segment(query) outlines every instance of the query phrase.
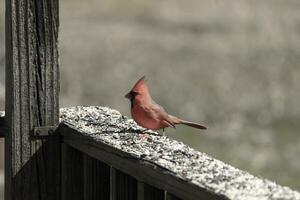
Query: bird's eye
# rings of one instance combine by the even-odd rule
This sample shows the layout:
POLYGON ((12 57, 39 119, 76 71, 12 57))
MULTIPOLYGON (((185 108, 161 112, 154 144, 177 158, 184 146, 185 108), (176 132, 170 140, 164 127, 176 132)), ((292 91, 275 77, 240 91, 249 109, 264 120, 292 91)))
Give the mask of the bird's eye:
POLYGON ((131 95, 134 97, 138 95, 140 93, 134 92, 136 91, 131 91, 131 95))

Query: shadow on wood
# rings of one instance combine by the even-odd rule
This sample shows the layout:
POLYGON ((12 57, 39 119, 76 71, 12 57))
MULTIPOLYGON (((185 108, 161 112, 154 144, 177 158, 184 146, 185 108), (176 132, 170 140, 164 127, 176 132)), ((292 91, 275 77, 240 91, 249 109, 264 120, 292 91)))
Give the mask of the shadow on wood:
POLYGON ((59 178, 61 170, 60 167, 60 158, 61 150, 59 145, 55 145, 59 142, 59 136, 53 136, 45 140, 41 141, 42 144, 30 158, 22 167, 16 174, 12 174, 11 180, 11 199, 16 199, 29 200, 36 199, 43 200, 56 199, 60 199, 60 193, 61 183, 59 178))

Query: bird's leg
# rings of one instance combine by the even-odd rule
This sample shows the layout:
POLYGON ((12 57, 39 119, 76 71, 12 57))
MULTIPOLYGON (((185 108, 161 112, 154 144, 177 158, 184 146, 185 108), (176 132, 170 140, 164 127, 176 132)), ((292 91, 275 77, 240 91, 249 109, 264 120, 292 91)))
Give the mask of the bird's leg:
POLYGON ((140 130, 142 131, 139 133, 143 135, 139 136, 140 140, 143 141, 147 141, 149 137, 149 134, 146 132, 150 129, 146 128, 144 130, 140 130))
POLYGON ((163 128, 163 136, 165 136, 165 128, 163 128))

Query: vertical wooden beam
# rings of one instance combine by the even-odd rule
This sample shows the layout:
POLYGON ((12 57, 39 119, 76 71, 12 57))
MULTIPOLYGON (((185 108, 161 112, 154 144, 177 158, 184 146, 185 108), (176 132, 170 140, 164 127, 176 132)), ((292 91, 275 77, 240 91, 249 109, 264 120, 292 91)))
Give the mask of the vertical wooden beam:
POLYGON ((84 199, 91 200, 110 200, 110 166, 107 165, 85 154, 84 155, 84 199))
POLYGON ((49 126, 57 126, 59 118, 59 84, 58 51, 57 43, 58 39, 58 0, 6 0, 6 109, 5 107, 6 115, 5 119, 8 130, 5 142, 5 200, 16 200, 20 199, 27 200, 41 200, 45 199, 49 200, 60 199, 60 142, 58 137, 47 137, 43 139, 32 138, 31 133, 34 127, 49 126))
POLYGON ((111 166, 110 167, 110 200, 115 200, 117 199, 116 196, 117 191, 116 186, 116 181, 117 183, 116 176, 116 172, 117 170, 111 166))
POLYGON ((137 199, 140 200, 144 200, 145 199, 144 196, 144 185, 146 184, 142 183, 144 182, 138 181, 137 190, 137 199))
POLYGON ((137 200, 137 180, 127 174, 115 169, 112 166, 111 168, 111 196, 110 200, 137 200))
POLYGON ((84 188, 83 179, 84 181, 83 174, 83 154, 79 151, 67 145, 63 144, 62 147, 62 196, 61 200, 84 200, 84 188))

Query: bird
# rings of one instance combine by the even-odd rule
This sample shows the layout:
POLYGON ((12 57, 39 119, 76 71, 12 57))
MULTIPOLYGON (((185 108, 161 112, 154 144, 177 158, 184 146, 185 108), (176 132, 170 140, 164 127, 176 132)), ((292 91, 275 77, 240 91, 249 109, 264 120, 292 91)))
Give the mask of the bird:
POLYGON ((195 128, 204 130, 208 128, 203 125, 193 122, 184 120, 169 114, 165 110, 165 109, 154 101, 151 96, 146 82, 145 75, 137 81, 133 87, 133 88, 124 96, 130 100, 131 113, 132 117, 137 124, 142 127, 154 131, 158 130, 163 129, 163 135, 165 135, 165 128, 171 127, 176 129, 176 125, 182 124, 195 128))

